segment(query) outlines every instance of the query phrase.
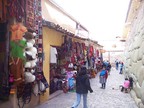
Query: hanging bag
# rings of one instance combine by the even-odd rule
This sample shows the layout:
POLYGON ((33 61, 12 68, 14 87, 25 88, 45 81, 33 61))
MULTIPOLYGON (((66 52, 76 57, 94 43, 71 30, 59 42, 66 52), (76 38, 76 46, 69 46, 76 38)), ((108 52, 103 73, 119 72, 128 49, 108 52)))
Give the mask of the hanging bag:
POLYGON ((26 83, 28 84, 21 83, 21 84, 17 86, 17 94, 18 104, 19 108, 24 108, 24 105, 29 103, 31 101, 32 91, 32 83, 26 83))

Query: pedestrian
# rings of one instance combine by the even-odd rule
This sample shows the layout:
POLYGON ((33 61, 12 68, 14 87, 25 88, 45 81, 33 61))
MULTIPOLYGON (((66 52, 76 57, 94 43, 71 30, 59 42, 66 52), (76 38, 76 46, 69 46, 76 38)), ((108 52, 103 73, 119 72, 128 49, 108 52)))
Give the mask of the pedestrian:
POLYGON ((83 96, 83 108, 88 108, 87 105, 87 95, 89 90, 91 94, 93 91, 90 85, 90 83, 89 78, 87 74, 87 70, 86 67, 81 67, 80 71, 77 73, 76 82, 76 94, 77 98, 75 102, 74 103, 71 108, 77 108, 80 103, 81 99, 81 96, 83 96))
POLYGON ((117 58, 115 62, 116 64, 116 70, 118 70, 118 67, 119 63, 117 58))
POLYGON ((106 67, 106 71, 107 69, 109 76, 110 74, 111 68, 111 64, 108 60, 108 63, 106 67))
POLYGON ((123 72, 123 66, 124 66, 123 62, 120 62, 120 70, 119 74, 122 74, 123 72))
POLYGON ((130 85, 130 80, 129 82, 128 78, 125 78, 124 84, 122 86, 121 91, 122 93, 125 89, 125 92, 127 92, 127 88, 128 89, 130 85))
POLYGON ((107 72, 105 65, 100 73, 99 78, 100 78, 100 82, 102 86, 100 87, 103 89, 105 89, 106 85, 106 83, 108 75, 108 70, 107 72))

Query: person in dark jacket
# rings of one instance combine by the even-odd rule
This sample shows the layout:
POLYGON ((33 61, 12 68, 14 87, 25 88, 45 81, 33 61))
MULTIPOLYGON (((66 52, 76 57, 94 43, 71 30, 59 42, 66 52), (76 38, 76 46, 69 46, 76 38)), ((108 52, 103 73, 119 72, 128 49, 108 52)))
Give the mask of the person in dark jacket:
POLYGON ((89 90, 91 94, 93 91, 90 85, 90 83, 89 78, 87 74, 87 70, 86 67, 81 67, 81 68, 77 75, 76 80, 76 91, 77 99, 76 100, 72 106, 72 108, 77 108, 80 103, 81 99, 81 96, 83 96, 83 108, 88 108, 87 105, 87 95, 89 90))

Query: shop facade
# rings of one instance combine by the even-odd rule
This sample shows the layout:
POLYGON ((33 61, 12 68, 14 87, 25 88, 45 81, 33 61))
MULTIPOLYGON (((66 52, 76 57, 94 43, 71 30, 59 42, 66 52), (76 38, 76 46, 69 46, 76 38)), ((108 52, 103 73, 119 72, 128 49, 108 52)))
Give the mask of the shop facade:
POLYGON ((57 28, 57 25, 51 22, 47 21, 43 21, 43 36, 44 62, 44 67, 43 67, 45 71, 44 71, 50 86, 47 92, 47 95, 42 96, 40 97, 44 99, 40 99, 44 101, 48 100, 49 96, 58 90, 63 90, 64 93, 68 92, 69 91, 64 91, 62 87, 62 82, 66 73, 68 72, 69 68, 69 64, 73 64, 71 65, 76 66, 78 65, 76 64, 83 65, 83 62, 86 62, 88 71, 89 71, 89 75, 93 78, 95 77, 97 72, 96 65, 94 60, 101 60, 102 56, 101 57, 102 53, 101 52, 102 46, 96 43, 98 42, 87 39, 78 37, 73 34, 74 33, 67 32, 61 27, 57 28), (54 59, 56 55, 56 61, 52 61, 53 57, 54 59), (52 53, 53 51, 53 49, 55 49, 54 53, 52 53))
MULTIPOLYGON (((4 70, 0 74, 0 107, 3 108, 10 106, 13 108, 18 108, 23 107, 28 108, 33 107, 48 100, 49 99, 49 95, 53 93, 57 90, 62 90, 61 86, 57 87, 53 89, 51 81, 51 77, 53 79, 54 74, 51 72, 54 68, 56 72, 59 72, 57 77, 60 77, 62 73, 65 68, 67 70, 70 63, 76 64, 77 63, 81 64, 82 62, 90 60, 86 63, 89 69, 94 68, 94 64, 93 57, 100 58, 102 57, 100 51, 102 47, 95 42, 90 40, 86 38, 82 38, 75 35, 76 30, 76 26, 78 22, 72 18, 66 15, 61 11, 58 12, 62 18, 53 16, 53 10, 50 14, 51 7, 55 6, 47 0, 0 0, 1 9, 3 14, 0 14, 0 28, 2 34, 0 38, 0 46, 2 46, 2 49, 0 49, 0 70, 4 70), (65 19, 64 24, 62 19, 65 19), (54 60, 51 58, 57 58, 54 60), (52 57, 51 56, 54 54, 54 56, 52 57)), ((58 8, 55 10, 59 10, 58 8)))

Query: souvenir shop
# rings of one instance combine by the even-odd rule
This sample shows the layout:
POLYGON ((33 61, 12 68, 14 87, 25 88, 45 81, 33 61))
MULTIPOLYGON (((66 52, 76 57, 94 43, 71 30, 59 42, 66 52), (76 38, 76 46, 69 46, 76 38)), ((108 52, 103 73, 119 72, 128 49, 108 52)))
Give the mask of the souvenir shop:
POLYGON ((43 68, 43 53, 42 32, 42 27, 41 6, 41 0, 0 0, 0 12, 1 10, 0 17, 0 51, 0 97, 0 107, 3 108, 9 106, 11 106, 15 108, 19 108, 23 107, 28 108, 38 104, 40 99, 39 97, 44 93, 49 86, 47 81, 44 75, 43 68))
POLYGON ((86 62, 86 66, 88 70, 88 73, 92 79, 93 78, 95 77, 97 72, 96 70, 95 61, 96 59, 101 57, 101 54, 99 50, 98 49, 97 43, 90 40, 78 37, 73 34, 71 34, 63 29, 59 26, 51 22, 43 20, 44 31, 43 36, 45 42, 44 43, 44 55, 50 55, 50 58, 49 58, 45 56, 44 65, 47 60, 46 68, 48 69, 48 65, 49 67, 50 88, 50 94, 51 94, 58 90, 62 90, 65 92, 67 92, 73 90, 74 85, 72 77, 75 73, 79 65, 83 65, 84 62, 86 62), (66 91, 63 87, 64 86, 63 84, 65 81, 66 79, 68 82, 68 77, 70 78, 70 82, 67 83, 68 87, 66 87, 66 91), (54 35, 59 34, 56 36, 54 35), (53 36, 53 40, 52 38, 53 36))

